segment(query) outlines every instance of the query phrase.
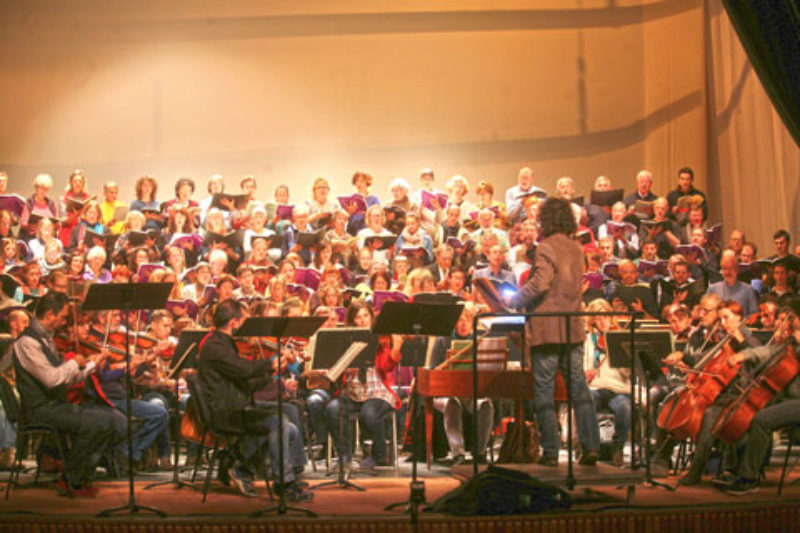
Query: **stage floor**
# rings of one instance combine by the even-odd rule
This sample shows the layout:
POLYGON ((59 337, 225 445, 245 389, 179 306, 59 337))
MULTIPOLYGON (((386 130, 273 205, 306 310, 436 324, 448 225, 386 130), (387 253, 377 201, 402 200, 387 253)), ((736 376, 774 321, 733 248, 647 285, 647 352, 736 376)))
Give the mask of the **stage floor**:
MULTIPOLYGON (((680 488, 673 493, 663 488, 636 485, 635 499, 629 502, 627 485, 641 480, 642 474, 600 463, 597 467, 575 467, 576 487, 570 494, 574 500, 571 512, 602 512, 710 507, 718 509, 765 505, 800 505, 800 485, 788 483, 798 475, 788 477, 782 496, 776 495, 780 469, 771 467, 758 492, 747 496, 731 496, 717 489, 707 480, 697 486, 680 488)), ((255 483, 261 497, 257 499, 244 498, 233 489, 212 480, 207 502, 201 503, 201 492, 187 488, 177 489, 170 485, 145 490, 147 484, 172 478, 168 473, 137 474, 135 485, 136 502, 142 505, 154 506, 167 513, 170 519, 241 518, 251 512, 271 504, 263 480, 255 483)), ((65 518, 90 519, 103 509, 126 504, 128 500, 128 483, 120 480, 95 482, 101 493, 95 498, 70 499, 58 495, 51 476, 43 474, 38 485, 32 485, 33 477, 29 472, 21 477, 21 486, 13 488, 9 500, 0 499, 0 521, 24 517, 32 519, 65 518)), ((364 492, 336 487, 327 487, 315 491, 315 501, 304 506, 322 517, 337 518, 358 516, 379 519, 404 518, 402 511, 383 511, 384 505, 405 500, 409 494, 410 469, 405 463, 399 472, 408 477, 395 476, 391 468, 377 468, 373 474, 358 473, 351 479, 365 488, 364 492)), ((471 464, 451 468, 436 466, 430 471, 422 465, 419 470, 421 479, 425 482, 427 501, 432 502, 458 485, 472 474, 471 464)), ((556 468, 534 465, 516 466, 541 479, 561 484, 566 475, 566 464, 556 468)), ((324 463, 320 463, 320 471, 306 473, 305 478, 312 486, 334 478, 325 473, 324 463)), ((671 477, 663 481, 676 485, 679 478, 671 477)), ((145 513, 142 518, 153 517, 145 513)))

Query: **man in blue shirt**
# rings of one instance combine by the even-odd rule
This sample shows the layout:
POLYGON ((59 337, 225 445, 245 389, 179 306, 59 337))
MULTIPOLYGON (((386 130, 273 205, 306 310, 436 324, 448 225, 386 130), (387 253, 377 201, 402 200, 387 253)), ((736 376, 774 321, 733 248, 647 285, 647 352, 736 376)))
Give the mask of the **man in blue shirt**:
POLYGON ((750 285, 738 281, 738 263, 735 254, 732 250, 727 250, 723 252, 720 262, 723 281, 717 282, 710 285, 707 290, 707 294, 716 294, 724 301, 733 300, 738 302, 742 307, 744 312, 745 318, 759 311, 757 297, 755 292, 750 285))

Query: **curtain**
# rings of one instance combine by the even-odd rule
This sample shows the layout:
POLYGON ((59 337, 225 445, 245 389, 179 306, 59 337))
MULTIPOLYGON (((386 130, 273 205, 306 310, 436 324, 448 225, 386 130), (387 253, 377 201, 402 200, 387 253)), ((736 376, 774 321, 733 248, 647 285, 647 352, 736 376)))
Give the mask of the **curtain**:
POLYGON ((800 146, 800 3, 795 0, 723 0, 727 12, 739 36, 743 46, 765 89, 794 139, 800 146))
POLYGON ((758 244, 760 257, 773 254, 772 235, 779 227, 788 230, 793 236, 792 249, 800 237, 800 150, 755 73, 755 67, 749 59, 720 0, 709 0, 706 6, 706 70, 708 126, 708 191, 712 222, 723 221, 726 244, 728 235, 732 229, 743 229, 747 239, 758 244))

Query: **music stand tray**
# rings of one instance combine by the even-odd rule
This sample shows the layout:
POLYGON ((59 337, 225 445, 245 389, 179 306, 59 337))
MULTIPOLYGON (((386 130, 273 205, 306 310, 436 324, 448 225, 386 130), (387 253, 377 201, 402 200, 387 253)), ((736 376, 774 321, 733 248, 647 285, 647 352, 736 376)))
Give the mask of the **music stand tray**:
POLYGON ((132 415, 131 411, 132 387, 130 361, 130 338, 129 313, 133 310, 151 310, 164 308, 170 293, 173 287, 173 283, 117 283, 99 284, 95 283, 90 286, 85 300, 82 306, 84 310, 120 310, 124 312, 123 318, 126 332, 126 409, 128 456, 129 502, 125 505, 106 509, 97 514, 98 518, 108 517, 118 512, 127 512, 134 514, 143 511, 148 511, 164 518, 167 514, 157 508, 146 506, 141 506, 136 503, 134 489, 134 473, 132 453, 132 415))

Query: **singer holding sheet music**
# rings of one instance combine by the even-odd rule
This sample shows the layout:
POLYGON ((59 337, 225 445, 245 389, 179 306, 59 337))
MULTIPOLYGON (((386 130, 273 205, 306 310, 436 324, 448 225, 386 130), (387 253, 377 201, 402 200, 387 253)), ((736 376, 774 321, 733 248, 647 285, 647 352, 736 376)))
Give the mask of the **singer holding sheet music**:
MULTIPOLYGON (((595 411, 583 371, 583 348, 585 329, 581 317, 537 317, 528 320, 526 326, 527 341, 531 348, 534 382, 534 402, 542 436, 543 455, 539 463, 557 467, 560 443, 554 398, 555 375, 558 365, 570 364, 571 394, 577 418, 578 432, 582 453, 580 464, 595 465, 598 457, 599 433, 595 411), (566 350, 568 361, 560 361, 560 356, 566 350), (566 320, 570 320, 570 331, 567 339, 566 320)), ((583 256, 580 244, 572 238, 576 224, 569 201, 551 197, 543 205, 540 212, 543 239, 538 246, 535 262, 529 279, 515 295, 505 297, 508 304, 514 307, 543 312, 580 312, 583 265, 583 256)))

